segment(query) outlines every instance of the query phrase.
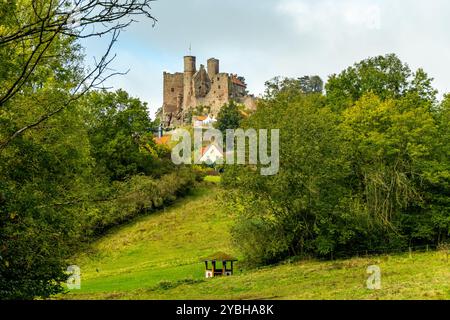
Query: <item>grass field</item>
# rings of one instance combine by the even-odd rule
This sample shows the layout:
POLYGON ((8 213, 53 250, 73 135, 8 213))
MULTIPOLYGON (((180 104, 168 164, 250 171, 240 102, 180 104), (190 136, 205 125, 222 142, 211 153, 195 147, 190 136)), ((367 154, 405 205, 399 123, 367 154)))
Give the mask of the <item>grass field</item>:
POLYGON ((231 277, 204 279, 204 264, 200 259, 220 250, 241 257, 233 249, 229 232, 233 217, 223 211, 217 197, 220 190, 215 177, 189 196, 163 211, 139 218, 128 224, 112 230, 92 245, 87 251, 73 259, 72 263, 79 265, 82 273, 81 289, 56 297, 64 299, 450 299, 450 266, 445 252, 414 253, 410 259, 409 254, 363 258, 326 262, 313 260, 282 264, 258 269, 246 270, 239 267, 235 275, 231 277), (382 289, 374 291, 366 289, 367 267, 375 264, 381 268, 382 289))

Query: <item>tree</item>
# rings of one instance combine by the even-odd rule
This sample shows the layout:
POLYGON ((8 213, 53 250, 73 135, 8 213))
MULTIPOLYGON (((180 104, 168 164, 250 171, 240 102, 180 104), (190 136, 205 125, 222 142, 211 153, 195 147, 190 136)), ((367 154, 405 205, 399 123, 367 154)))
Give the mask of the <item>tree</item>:
MULTIPOLYGON (((0 170, 0 299, 31 299, 35 297, 48 297, 64 290, 60 283, 68 277, 65 271, 68 265, 66 259, 71 249, 77 246, 76 236, 82 217, 91 206, 86 200, 91 199, 97 179, 93 167, 87 131, 80 108, 76 107, 56 115, 47 121, 45 127, 40 131, 34 131, 32 135, 23 135, 15 139, 1 155, 0 170), (73 203, 69 207, 66 203, 73 203)), ((54 92, 35 101, 32 97, 23 97, 15 109, 18 115, 22 115, 27 120, 40 103, 44 109, 46 100, 58 99, 54 92)))
POLYGON ((323 83, 322 79, 318 76, 304 76, 300 78, 275 77, 270 80, 265 82, 265 97, 269 99, 274 97, 283 92, 294 96, 300 92, 306 94, 310 94, 314 93, 321 94, 323 91, 323 83))
POLYGON ((111 181, 124 179, 140 173, 149 175, 155 173, 158 166, 158 159, 155 142, 153 140, 153 132, 158 128, 150 119, 147 109, 147 105, 136 98, 132 98, 122 89, 115 92, 97 91, 89 93, 85 100, 86 109, 90 111, 89 124, 89 136, 92 147, 92 154, 96 161, 96 170, 106 175, 111 181))
POLYGON ((367 59, 357 63, 337 75, 333 75, 329 78, 325 87, 330 106, 337 110, 343 110, 351 105, 365 94, 371 92, 375 94, 382 99, 399 98, 410 92, 417 92, 420 99, 422 99, 434 102, 437 91, 430 85, 432 81, 422 69, 412 72, 409 66, 401 61, 395 54, 389 54, 385 56, 379 56, 367 59))
POLYGON ((129 25, 138 14, 151 18, 147 0, 103 1, 80 1, 14 0, 0 3, 0 138, 0 299, 31 299, 35 297, 47 297, 64 290, 60 283, 66 279, 67 258, 76 246, 77 235, 97 192, 98 177, 93 170, 95 163, 91 155, 91 146, 85 120, 87 112, 80 103, 80 98, 91 89, 102 86, 104 80, 117 73, 107 71, 114 58, 110 56, 112 46, 118 38, 120 31, 129 25), (105 52, 90 71, 83 66, 83 54, 77 39, 110 35, 111 40, 105 52))
POLYGON ((421 205, 403 216, 403 223, 405 231, 412 235, 412 240, 416 242, 422 241, 442 243, 448 242, 450 238, 450 146, 450 100, 448 95, 445 95, 442 102, 434 112, 437 131, 429 147, 431 150, 431 155, 421 163, 421 168, 423 172, 421 184, 423 187, 423 201, 421 205))
POLYGON ((14 139, 26 131, 36 128, 51 117, 65 109, 91 88, 100 87, 106 79, 119 73, 108 73, 109 67, 114 58, 109 57, 112 46, 117 40, 121 31, 133 22, 133 16, 143 15, 156 21, 149 13, 149 3, 153 0, 132 0, 105 2, 94 0, 77 0, 49 1, 43 0, 35 1, 28 0, 22 1, 3 2, 0 6, 1 10, 0 49, 0 57, 4 58, 0 72, 2 79, 0 86, 0 108, 4 109, 8 102, 18 94, 25 91, 30 94, 40 87, 37 78, 42 69, 55 67, 53 63, 65 62, 58 69, 77 69, 78 74, 77 78, 72 78, 70 83, 66 81, 67 89, 71 94, 54 106, 49 105, 46 112, 41 114, 0 141, 0 152, 14 139), (111 40, 103 56, 97 60, 96 64, 92 70, 83 70, 81 59, 73 57, 67 59, 65 48, 79 39, 104 36, 111 35, 111 40))
POLYGON ((450 235, 449 186, 449 97, 439 106, 434 99, 435 91, 425 73, 419 70, 414 77, 407 77, 406 65, 391 56, 386 58, 371 59, 348 69, 333 79, 327 96, 303 93, 295 80, 271 81, 268 86, 268 93, 256 112, 243 123, 244 128, 267 129, 280 129, 280 168, 277 176, 262 177, 254 166, 236 166, 227 168, 221 180, 228 191, 223 195, 238 220, 232 230, 234 242, 250 262, 262 264, 275 262, 293 256, 311 255, 321 257, 354 255, 359 251, 380 251, 405 248, 409 245, 438 244, 447 240, 450 235))
POLYGON ((276 98, 262 102, 258 109, 245 123, 245 128, 280 129, 280 169, 276 176, 263 177, 253 167, 227 167, 222 179, 227 191, 225 195, 226 201, 237 216, 237 221, 232 230, 235 245, 240 248, 248 260, 255 263, 269 263, 278 261, 287 257, 320 251, 326 253, 333 247, 334 243, 318 242, 318 224, 327 222, 336 214, 334 210, 345 190, 340 184, 349 172, 342 155, 340 135, 337 129, 337 117, 324 106, 324 97, 317 95, 305 95, 298 91, 296 95, 289 94, 290 100, 286 102, 285 93, 281 93, 276 98))
POLYGON ((344 136, 348 144, 348 157, 352 164, 355 181, 359 181, 354 187, 363 197, 367 212, 374 217, 381 223, 394 228, 391 224, 396 221, 403 210, 420 202, 423 196, 423 188, 421 181, 423 174, 423 161, 433 157, 432 153, 437 129, 435 121, 427 103, 418 103, 418 96, 414 94, 400 99, 391 99, 383 101, 378 97, 371 93, 358 100, 354 106, 344 111, 341 127, 344 136))
POLYGON ((217 118, 217 122, 215 123, 215 127, 224 133, 225 133, 227 129, 235 129, 239 128, 242 120, 243 120, 243 116, 238 105, 234 101, 230 101, 229 103, 223 106, 220 110, 217 118))
POLYGON ((294 96, 300 92, 301 92, 301 87, 300 82, 298 79, 282 77, 275 77, 265 82, 265 91, 264 95, 266 99, 274 98, 279 94, 283 92, 292 94, 294 96))
POLYGON ((323 91, 323 83, 322 79, 318 76, 305 76, 300 78, 299 77, 300 86, 303 93, 322 93, 323 91))

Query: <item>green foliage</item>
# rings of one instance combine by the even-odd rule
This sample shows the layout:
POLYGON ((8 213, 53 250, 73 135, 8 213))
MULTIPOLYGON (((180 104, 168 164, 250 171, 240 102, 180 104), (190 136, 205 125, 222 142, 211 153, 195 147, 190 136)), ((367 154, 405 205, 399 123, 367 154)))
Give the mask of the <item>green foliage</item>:
MULTIPOLYGON (((169 150, 155 145, 152 134, 154 123, 150 120, 146 105, 122 91, 112 92, 93 92, 81 99, 74 99, 73 90, 84 74, 81 48, 72 38, 58 35, 47 49, 44 63, 38 63, 19 91, 0 106, 0 299, 21 299, 46 298, 63 290, 62 284, 67 277, 68 257, 79 248, 81 241, 88 240, 110 227, 141 213, 161 207, 187 192, 197 179, 196 174, 186 169, 175 170, 169 158, 169 150), (135 198, 144 191, 147 197, 143 200, 135 198)), ((13 42, 0 45, 0 77, 0 95, 4 95, 16 80, 28 57, 34 44, 31 39, 18 46, 13 42)), ((17 18, 27 21, 27 15, 32 14, 33 8, 25 2, 16 3, 19 7, 1 12, 1 28, 14 28, 17 18), (21 11, 20 17, 9 16, 15 10, 21 11)))
POLYGON ((323 86, 324 84, 322 80, 319 76, 305 76, 298 79, 300 83, 301 89, 303 93, 322 93, 323 91, 323 86))
POLYGON ((240 124, 243 119, 243 116, 238 105, 234 101, 230 101, 229 103, 225 105, 221 108, 217 117, 217 121, 214 126, 219 130, 225 133, 227 129, 235 129, 240 127, 240 124))
MULTIPOLYGON (((80 247, 81 241, 89 241, 114 225, 127 221, 139 214, 150 212, 172 202, 179 196, 186 194, 198 179, 197 175, 187 168, 174 169, 167 156, 168 150, 155 146, 151 136, 147 134, 148 115, 139 102, 131 99, 137 109, 125 108, 123 112, 104 114, 103 118, 99 115, 104 105, 100 102, 93 104, 80 103, 48 120, 40 129, 18 137, 1 153, 0 170, 0 298, 5 299, 31 299, 35 297, 46 298, 63 290, 61 284, 66 278, 67 258, 80 247), (105 145, 109 145, 115 152, 108 153, 105 145), (109 158, 118 162, 107 164, 109 158), (119 176, 123 179, 110 183, 119 176), (143 134, 138 138, 135 133, 143 134)), ((42 100, 36 101, 31 97, 25 96, 14 99, 14 112, 32 118, 30 104, 41 107, 42 100)), ((123 101, 130 101, 126 93, 95 93, 91 96, 106 99, 120 94, 123 101)), ((59 99, 51 94, 47 99, 59 99)), ((22 119, 9 118, 15 121, 27 121, 22 119)))
POLYGON ((80 235, 86 240, 99 235, 113 226, 123 223, 130 220, 140 214, 148 213, 154 211, 170 204, 178 198, 187 194, 195 184, 197 180, 197 174, 187 168, 179 168, 179 169, 156 179, 143 175, 135 175, 122 182, 114 182, 113 188, 110 192, 110 201, 103 202, 96 205, 84 218, 82 222, 83 228, 80 235))
POLYGON ((239 219, 233 230, 237 245, 246 253, 247 257, 258 262, 273 262, 290 255, 301 255, 314 246, 321 246, 320 250, 326 251, 322 242, 314 243, 320 223, 326 225, 345 190, 339 184, 346 176, 349 170, 342 153, 340 135, 336 125, 337 117, 325 106, 323 97, 316 95, 304 95, 300 93, 294 96, 290 93, 282 92, 276 99, 263 102, 254 115, 245 123, 247 127, 273 129, 280 128, 280 170, 278 175, 271 177, 259 176, 259 170, 238 167, 226 170, 222 181, 229 189, 228 200, 234 208, 239 208, 239 219), (289 103, 284 100, 288 95, 289 103))
POLYGON ((95 159, 97 171, 102 173, 111 180, 122 180, 138 173, 150 174, 155 173, 155 168, 159 165, 158 161, 157 148, 153 140, 153 132, 158 127, 150 120, 147 109, 147 105, 136 98, 131 98, 125 91, 119 90, 115 92, 99 91, 92 92, 84 98, 84 103, 89 114, 88 122, 90 142, 92 146, 92 155, 95 159))
MULTIPOLYGON (((121 90, 115 93, 93 92, 84 99, 80 99, 88 89, 101 83, 110 60, 105 55, 92 71, 84 67, 82 51, 77 39, 82 31, 72 28, 68 20, 68 11, 73 4, 69 1, 54 2, 25 0, 0 2, 0 248, 0 299, 31 299, 37 297, 46 298, 63 290, 61 284, 66 278, 67 259, 87 236, 140 212, 140 203, 123 205, 120 213, 111 209, 112 205, 150 182, 132 178, 139 174, 151 175, 153 189, 147 191, 162 204, 185 192, 195 179, 195 173, 174 171, 167 157, 168 150, 155 146, 151 132, 154 124, 150 120, 145 105, 121 90), (154 182, 164 174, 160 184, 154 182)), ((144 1, 130 6, 118 3, 97 3, 83 6, 84 31, 95 29, 92 33, 83 33, 84 38, 116 32, 129 23, 116 24, 117 20, 126 16, 143 15, 151 18, 144 1), (102 21, 105 30, 85 27, 102 21), (109 23, 117 25, 108 30, 109 23)), ((115 33, 112 42, 118 40, 115 33)))
MULTIPOLYGON (((217 127, 223 131, 240 127, 250 128, 281 129, 280 170, 278 176, 264 177, 253 167, 227 167, 222 182, 227 188, 226 203, 238 217, 232 231, 236 246, 254 263, 274 262, 292 256, 314 255, 318 256, 384 247, 400 248, 409 243, 445 242, 450 234, 450 97, 437 106, 431 80, 423 70, 412 71, 394 55, 366 59, 329 79, 324 98, 320 77, 274 79, 268 82, 265 99, 256 113, 244 121, 238 105, 233 102, 223 107, 219 114, 217 127)), ((82 242, 91 240, 113 226, 128 221, 137 215, 161 208, 187 193, 206 173, 186 168, 174 168, 169 159, 169 149, 154 144, 152 132, 159 123, 150 121, 146 104, 122 91, 94 91, 78 101, 73 93, 86 71, 82 64, 82 50, 73 38, 46 30, 44 35, 3 43, 0 47, 0 97, 8 97, 0 102, 0 299, 19 299, 46 298, 63 290, 61 284, 66 278, 67 259, 82 242)), ((57 3, 37 2, 34 8, 27 0, 0 4, 0 35, 11 34, 21 25, 40 21, 35 10, 53 11, 57 3)), ((161 283, 159 290, 174 289, 179 282, 161 283)), ((216 212, 209 212, 208 221, 216 218, 216 212)))
POLYGON ((352 107, 344 111, 341 128, 348 143, 347 155, 351 156, 352 165, 359 180, 359 186, 356 186, 363 194, 369 213, 377 216, 378 220, 388 224, 396 213, 414 203, 418 203, 421 199, 420 184, 418 180, 423 173, 421 167, 422 162, 431 156, 433 143, 437 130, 433 117, 426 102, 419 106, 420 100, 416 95, 409 96, 399 99, 382 101, 372 93, 364 96, 352 107))
POLYGON ((390 98, 399 98, 411 92, 417 93, 421 99, 428 101, 434 100, 437 92, 431 85, 431 80, 422 69, 412 72, 409 66, 401 61, 395 54, 389 54, 385 56, 379 56, 367 59, 355 64, 337 75, 333 75, 329 78, 325 87, 329 104, 336 110, 340 111, 350 106, 365 94, 371 92, 375 94, 383 100, 390 98))
POLYGON ((318 76, 305 76, 298 78, 274 77, 265 83, 266 88, 265 93, 265 97, 269 99, 277 96, 281 93, 283 93, 287 96, 291 95, 294 96, 298 95, 299 93, 310 94, 315 94, 323 92, 323 83, 322 79, 318 76))
POLYGON ((413 75, 407 66, 392 55, 364 60, 337 76, 332 76, 327 86, 327 96, 304 94, 295 81, 269 81, 266 97, 257 110, 243 125, 248 128, 280 129, 280 170, 278 175, 269 177, 259 176, 259 170, 249 167, 227 168, 221 180, 228 191, 226 196, 230 209, 237 213, 238 217, 233 229, 234 242, 251 262, 259 264, 275 262, 291 256, 313 255, 323 257, 350 255, 356 251, 403 248, 409 244, 437 244, 446 240, 450 234, 449 221, 449 189, 448 98, 437 108, 435 101, 435 91, 425 73, 420 70, 413 75))
POLYGON ((421 162, 422 177, 422 184, 424 192, 423 197, 424 199, 418 208, 415 208, 410 214, 403 217, 406 231, 412 235, 415 239, 426 241, 437 239, 439 243, 445 242, 449 240, 450 230, 450 152, 450 111, 449 97, 447 94, 441 104, 434 113, 437 131, 433 139, 428 146, 431 155, 421 162))
POLYGON ((62 290, 58 282, 65 279, 66 257, 75 240, 73 236, 77 229, 78 219, 85 213, 85 208, 78 206, 65 206, 64 203, 71 203, 89 197, 90 181, 96 182, 93 177, 87 133, 82 127, 83 121, 78 110, 74 109, 70 112, 64 112, 48 121, 44 130, 31 135, 22 136, 13 141, 11 145, 1 153, 0 170, 0 236, 1 240, 0 255, 0 296, 4 299, 29 299, 35 296, 47 297, 62 290))
MULTIPOLYGON (((43 124, 12 139, 15 133, 63 105, 70 96, 70 92, 83 74, 79 66, 82 57, 79 46, 71 38, 60 36, 50 42, 45 55, 45 63, 37 64, 18 91, 5 103, 0 105, 0 299, 30 299, 37 296, 47 297, 63 290, 59 282, 67 278, 65 271, 67 267, 65 260, 74 240, 73 235, 77 227, 77 219, 84 213, 84 209, 77 206, 67 207, 61 204, 86 197, 92 177, 92 166, 87 131, 84 125, 82 112, 77 105, 50 118, 43 124)), ((38 56, 42 51, 37 45, 37 37, 23 40, 20 46, 13 42, 0 45, 0 95, 5 97, 27 64, 32 65, 35 60, 29 57, 34 47, 37 51, 34 56, 38 56)), ((33 7, 26 1, 2 3, 0 34, 13 32, 19 23, 29 23, 33 13, 33 7)), ((39 3, 37 9, 46 8, 51 4, 39 3)), ((47 35, 41 35, 45 40, 47 35)))

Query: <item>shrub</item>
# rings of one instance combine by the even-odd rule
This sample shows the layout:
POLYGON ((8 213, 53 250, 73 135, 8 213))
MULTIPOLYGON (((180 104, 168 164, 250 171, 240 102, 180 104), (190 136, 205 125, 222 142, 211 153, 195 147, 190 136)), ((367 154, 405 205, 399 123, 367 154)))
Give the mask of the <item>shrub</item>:
POLYGON ((90 214, 82 224, 84 237, 100 234, 109 227, 122 223, 131 219, 142 213, 147 213, 153 210, 159 209, 173 202, 179 197, 188 193, 195 184, 199 175, 185 167, 180 169, 165 175, 158 179, 142 175, 134 176, 124 182, 116 182, 114 185, 114 200, 103 203, 94 208, 90 214))

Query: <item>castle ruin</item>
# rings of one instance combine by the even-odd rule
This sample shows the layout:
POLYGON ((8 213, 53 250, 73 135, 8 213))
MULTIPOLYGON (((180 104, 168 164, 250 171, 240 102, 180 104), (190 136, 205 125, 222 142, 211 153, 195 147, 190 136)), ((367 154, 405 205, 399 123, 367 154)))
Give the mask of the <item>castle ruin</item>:
POLYGON ((162 121, 168 127, 180 125, 186 123, 189 112, 200 106, 208 107, 210 116, 211 115, 216 117, 222 106, 228 103, 232 100, 240 104, 244 104, 246 108, 252 110, 256 108, 255 96, 247 94, 247 87, 243 78, 239 77, 235 74, 221 73, 219 69, 219 60, 214 58, 207 59, 207 69, 201 64, 199 70, 196 69, 196 56, 184 56, 184 72, 171 73, 163 72, 163 92, 162 121))

